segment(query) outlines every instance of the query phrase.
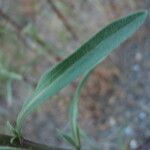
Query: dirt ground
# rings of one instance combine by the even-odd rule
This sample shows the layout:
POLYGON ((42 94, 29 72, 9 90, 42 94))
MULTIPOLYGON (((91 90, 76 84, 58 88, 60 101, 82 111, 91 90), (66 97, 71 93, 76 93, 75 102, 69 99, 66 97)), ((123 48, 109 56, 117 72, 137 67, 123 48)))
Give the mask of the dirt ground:
MULTIPOLYGON (((65 19, 45 0, 0 0, 0 9, 19 25, 19 28, 7 18, 0 13, 0 26, 6 25, 7 29, 4 33, 0 31, 0 50, 4 53, 4 57, 0 57, 0 62, 4 58, 3 63, 22 76, 22 80, 13 80, 11 85, 12 89, 11 102, 7 94, 7 87, 8 79, 4 79, 0 76, 0 88, 2 89, 0 93, 0 133, 7 133, 6 124, 7 119, 14 122, 20 109, 24 101, 33 91, 41 74, 47 69, 70 54, 92 35, 105 25, 115 19, 131 12, 143 9, 150 10, 150 0, 61 0, 53 1, 55 5, 65 18, 65 19), (38 42, 37 46, 34 41, 26 34, 27 28, 31 23, 36 29, 42 39, 51 45, 50 51, 44 50, 40 48, 42 42, 38 42), (26 46, 26 41, 31 44, 26 46)), ((133 150, 146 141, 150 141, 150 91, 150 29, 150 17, 148 16, 147 20, 136 34, 129 39, 116 50, 102 63, 96 68, 90 77, 83 91, 80 102, 80 111, 79 122, 81 127, 86 134, 86 138, 83 138, 83 149, 88 150, 133 150)), ((68 113, 68 109, 69 103, 79 80, 79 79, 61 91, 58 95, 53 97, 51 101, 45 103, 35 112, 28 118, 24 126, 23 131, 26 138, 42 143, 70 147, 64 142, 60 136, 60 131, 69 132, 68 113)))

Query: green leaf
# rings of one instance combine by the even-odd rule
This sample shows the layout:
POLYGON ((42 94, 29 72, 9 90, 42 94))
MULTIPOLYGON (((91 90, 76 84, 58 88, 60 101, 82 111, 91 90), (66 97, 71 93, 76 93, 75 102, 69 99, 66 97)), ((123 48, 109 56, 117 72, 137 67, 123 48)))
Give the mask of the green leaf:
POLYGON ((9 79, 6 84, 7 94, 7 102, 9 106, 12 106, 12 98, 13 100, 12 91, 12 79, 9 79))
POLYGON ((83 79, 79 84, 77 88, 74 96, 72 101, 70 105, 70 106, 69 110, 70 108, 69 115, 70 119, 69 119, 71 123, 71 127, 73 138, 76 144, 76 145, 80 146, 80 134, 77 121, 78 113, 78 105, 81 92, 81 91, 87 80, 92 71, 91 71, 87 73, 86 73, 83 79))
POLYGON ((6 146, 0 146, 0 150, 19 150, 19 148, 10 147, 6 146))
POLYGON ((23 122, 29 114, 33 111, 50 97, 54 95, 67 85, 73 80, 84 73, 87 72, 93 68, 102 61, 110 54, 112 50, 116 48, 136 31, 144 21, 147 15, 147 11, 142 11, 135 13, 120 19, 112 23, 99 32, 94 36, 87 42, 80 47, 80 48, 67 58, 51 69, 46 72, 42 77, 36 89, 34 94, 26 102, 18 116, 17 120, 17 124, 16 129, 17 127, 18 132, 20 132, 22 125, 23 122))
POLYGON ((1 64, 0 65, 0 75, 6 78, 16 80, 22 80, 22 76, 21 75, 14 72, 12 72, 8 70, 1 64))
POLYGON ((76 144, 70 135, 63 133, 61 133, 61 136, 71 145, 76 148, 76 144))
POLYGON ((7 121, 6 124, 7 127, 12 134, 15 135, 15 128, 11 125, 9 121, 7 121))
POLYGON ((7 121, 6 124, 7 127, 12 135, 13 135, 10 141, 11 145, 14 141, 14 140, 19 139, 21 142, 22 138, 22 134, 21 136, 20 132, 17 132, 19 131, 15 129, 17 128, 15 128, 11 125, 9 121, 7 121))

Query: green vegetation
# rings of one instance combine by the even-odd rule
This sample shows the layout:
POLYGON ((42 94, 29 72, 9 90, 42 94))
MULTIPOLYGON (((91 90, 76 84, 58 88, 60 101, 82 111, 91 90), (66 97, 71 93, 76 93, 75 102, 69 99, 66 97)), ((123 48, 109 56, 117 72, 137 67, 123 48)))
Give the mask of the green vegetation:
MULTIPOLYGON (((116 48, 134 33, 141 25, 144 21, 147 15, 147 11, 140 11, 115 21, 108 25, 100 31, 89 40, 85 43, 71 55, 52 68, 45 72, 41 78, 35 90, 31 96, 27 98, 17 118, 16 125, 14 128, 9 122, 8 125, 13 135, 11 138, 11 146, 15 145, 25 148, 29 148, 33 149, 39 145, 35 143, 33 145, 25 146, 23 137, 22 132, 23 126, 27 117, 40 106, 51 97, 58 93, 61 89, 65 87, 79 76, 83 75, 83 80, 80 82, 74 95, 74 97, 70 105, 70 110, 69 117, 71 129, 71 135, 63 134, 63 137, 71 144, 74 149, 78 150, 82 150, 81 134, 81 130, 77 121, 78 115, 78 111, 79 99, 81 90, 92 70, 101 62, 116 48)), ((43 46, 43 42, 36 36, 36 41, 40 42, 43 46)), ((45 148, 40 146, 40 149, 51 149, 53 148, 45 148)), ((58 150, 60 148, 55 147, 54 149, 58 150)))

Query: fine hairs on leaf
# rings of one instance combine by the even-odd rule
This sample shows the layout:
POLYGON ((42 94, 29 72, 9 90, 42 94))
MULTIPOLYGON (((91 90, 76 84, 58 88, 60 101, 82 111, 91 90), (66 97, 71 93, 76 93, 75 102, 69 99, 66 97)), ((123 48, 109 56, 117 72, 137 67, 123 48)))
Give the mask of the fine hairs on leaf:
POLYGON ((108 25, 100 31, 89 40, 85 43, 76 51, 71 55, 61 62, 45 73, 44 74, 41 78, 34 93, 27 100, 24 104, 17 118, 17 122, 16 127, 17 133, 21 134, 21 131, 23 123, 28 115, 31 113, 44 102, 50 97, 54 96, 56 94, 63 88, 73 81, 74 80, 79 76, 84 74, 92 69, 98 64, 104 60, 112 51, 112 50, 116 48, 134 33, 141 25, 144 21, 147 15, 147 11, 139 11, 115 21, 108 25))

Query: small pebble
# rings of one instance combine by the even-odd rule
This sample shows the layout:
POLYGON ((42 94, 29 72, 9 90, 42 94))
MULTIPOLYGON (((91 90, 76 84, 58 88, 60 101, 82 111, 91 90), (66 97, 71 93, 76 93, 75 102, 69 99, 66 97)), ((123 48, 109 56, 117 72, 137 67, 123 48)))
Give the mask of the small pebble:
POLYGON ((146 114, 143 112, 142 111, 139 115, 139 118, 142 120, 146 118, 146 114))
POLYGON ((134 139, 133 138, 130 142, 130 148, 132 149, 136 149, 138 144, 137 145, 137 141, 134 139))
POLYGON ((124 129, 124 133, 128 136, 132 136, 134 133, 133 129, 129 126, 124 129))
POLYGON ((136 72, 139 72, 140 70, 140 66, 138 64, 134 64, 136 65, 133 65, 132 70, 136 72))
POLYGON ((109 124, 112 126, 114 126, 116 123, 116 121, 112 116, 109 120, 109 124))
POLYGON ((135 60, 137 61, 141 61, 142 59, 142 54, 139 52, 138 51, 135 55, 135 60))

